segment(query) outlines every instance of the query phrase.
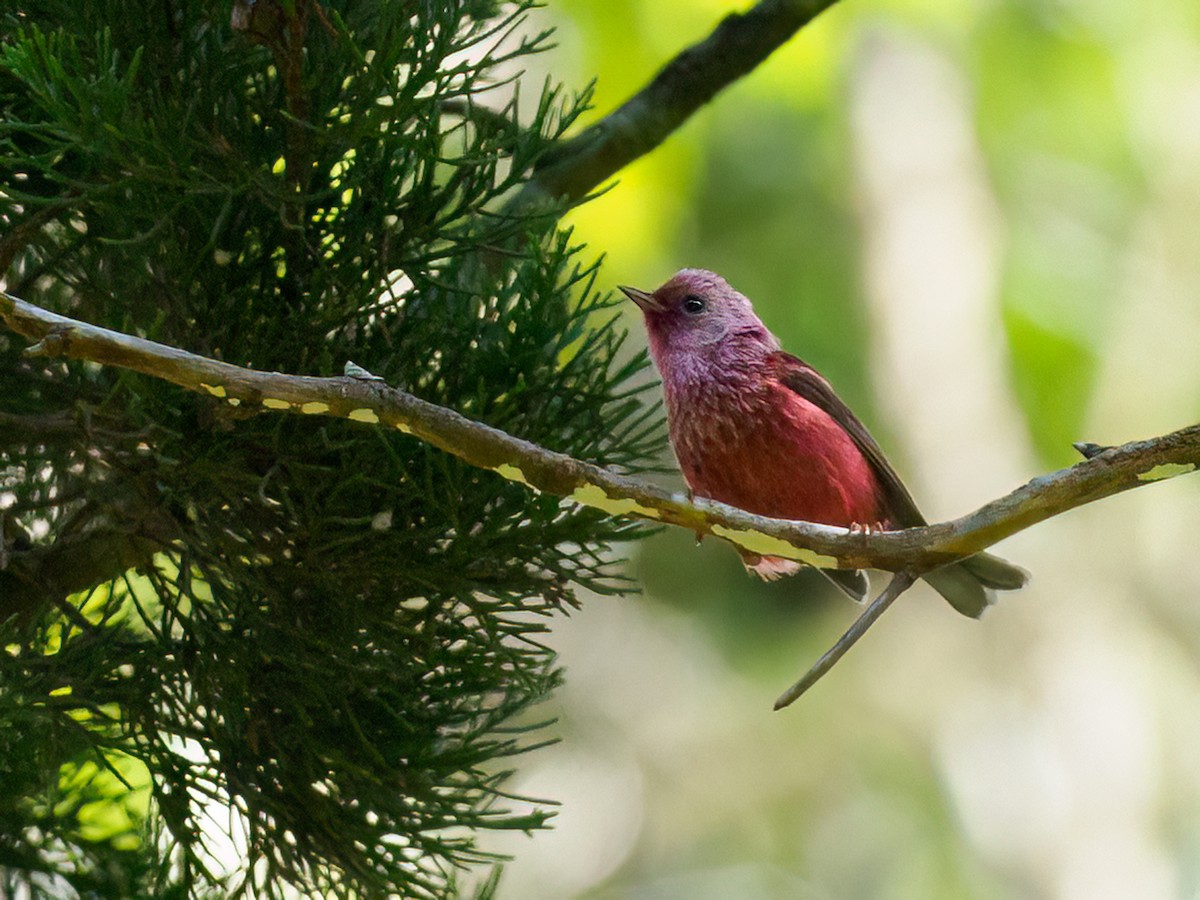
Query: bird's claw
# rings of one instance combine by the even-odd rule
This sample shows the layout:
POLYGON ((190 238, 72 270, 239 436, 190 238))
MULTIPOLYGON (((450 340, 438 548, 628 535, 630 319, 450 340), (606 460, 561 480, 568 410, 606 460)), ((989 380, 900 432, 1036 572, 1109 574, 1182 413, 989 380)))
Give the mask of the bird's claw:
POLYGON ((849 527, 849 533, 853 535, 859 535, 865 538, 878 533, 886 531, 887 527, 886 523, 879 521, 872 523, 866 523, 852 522, 849 527))

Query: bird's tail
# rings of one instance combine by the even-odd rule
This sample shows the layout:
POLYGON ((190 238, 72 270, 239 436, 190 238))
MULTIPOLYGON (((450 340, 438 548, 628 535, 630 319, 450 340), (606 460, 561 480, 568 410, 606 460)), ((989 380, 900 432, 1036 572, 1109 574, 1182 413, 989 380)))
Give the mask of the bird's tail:
POLYGON ((869 581, 866 572, 860 570, 834 569, 821 568, 819 570, 831 583, 837 587, 848 597, 858 603, 864 603, 868 597, 869 589, 869 581))
POLYGON ((980 553, 962 561, 928 573, 922 577, 959 612, 973 618, 979 618, 987 607, 995 601, 995 590, 1014 590, 1022 587, 1029 581, 1029 572, 989 553, 980 553))

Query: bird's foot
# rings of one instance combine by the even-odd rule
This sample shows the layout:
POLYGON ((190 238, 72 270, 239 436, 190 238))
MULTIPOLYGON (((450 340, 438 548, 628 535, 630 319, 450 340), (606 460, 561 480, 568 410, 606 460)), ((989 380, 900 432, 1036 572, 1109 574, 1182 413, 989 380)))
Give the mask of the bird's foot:
MULTIPOLYGON (((693 489, 689 486, 685 488, 687 501, 689 504, 693 504, 695 500, 695 495, 693 489)), ((698 530, 695 532, 696 540, 696 545, 698 546, 702 543, 704 536, 704 532, 698 530)))
POLYGON ((888 523, 876 520, 874 523, 866 523, 852 522, 849 527, 849 534, 856 535, 866 538, 874 534, 880 533, 888 530, 888 523))

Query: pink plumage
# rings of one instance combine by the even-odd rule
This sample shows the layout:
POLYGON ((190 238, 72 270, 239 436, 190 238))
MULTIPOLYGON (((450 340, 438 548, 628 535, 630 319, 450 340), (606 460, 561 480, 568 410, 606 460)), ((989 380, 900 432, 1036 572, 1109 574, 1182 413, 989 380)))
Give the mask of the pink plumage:
POLYGON ((872 468, 849 436, 828 413, 794 393, 780 381, 775 359, 769 356, 756 367, 758 380, 751 386, 715 383, 707 387, 668 376, 663 382, 669 398, 671 439, 687 483, 697 495, 711 498, 765 515, 837 525, 882 522, 887 516, 872 468))
MULTIPOLYGON (((756 316, 749 300, 712 272, 685 268, 652 294, 623 286, 622 290, 643 309, 652 357, 662 377, 671 442, 685 479, 696 496, 714 499, 761 515, 841 526, 904 527, 925 523, 909 493, 866 428, 840 400, 824 378, 804 362, 782 351, 778 341, 756 316)), ((992 599, 988 588, 1010 589, 1022 586, 1028 576, 1021 570, 985 553, 932 573, 926 579, 960 611, 977 617, 992 599)), ((767 579, 793 573, 800 565, 784 559, 742 554, 748 568, 767 579)), ((849 581, 842 572, 831 573, 842 588, 858 593, 849 581)))

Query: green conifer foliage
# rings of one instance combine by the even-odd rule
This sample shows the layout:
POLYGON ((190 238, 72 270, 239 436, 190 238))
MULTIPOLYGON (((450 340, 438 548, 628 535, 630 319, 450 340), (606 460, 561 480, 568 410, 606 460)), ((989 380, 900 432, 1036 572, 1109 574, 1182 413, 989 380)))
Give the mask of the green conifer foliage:
MULTIPOLYGON (((121 370, 22 356, 22 341, 0 336, 0 630, 0 870, 7 888, 100 896, 276 894, 445 896, 463 867, 486 860, 472 842, 478 828, 537 828, 547 812, 514 813, 500 791, 510 757, 549 735, 526 733, 559 672, 536 636, 578 585, 617 590, 607 548, 638 530, 501 480, 393 431, 316 416, 259 414, 121 370)), ((254 368, 330 376, 349 360, 416 394, 573 456, 633 469, 659 446, 656 416, 637 396, 642 357, 621 352, 622 336, 568 234, 504 213, 506 203, 584 104, 548 86, 517 115, 518 71, 549 39, 520 25, 525 7, 470 0, 256 0, 23 0, 0 15, 0 272, 12 293, 91 322, 254 368)))

